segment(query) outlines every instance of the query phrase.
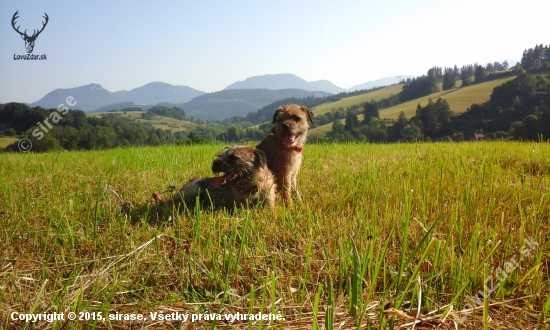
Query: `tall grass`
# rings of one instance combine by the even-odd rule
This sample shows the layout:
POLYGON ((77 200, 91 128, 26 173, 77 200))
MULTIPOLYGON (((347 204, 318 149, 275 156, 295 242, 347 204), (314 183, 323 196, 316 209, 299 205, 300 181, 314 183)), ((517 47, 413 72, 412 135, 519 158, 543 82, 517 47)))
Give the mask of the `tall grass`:
POLYGON ((355 328, 378 329, 442 325, 446 327, 527 329, 547 327, 550 299, 548 223, 550 211, 550 144, 492 142, 488 143, 432 144, 323 144, 306 146, 299 183, 303 201, 288 207, 217 212, 199 211, 153 221, 144 211, 152 206, 151 193, 198 176, 209 176, 211 160, 224 145, 120 149, 103 151, 32 154, 0 154, 0 328, 70 329, 152 327, 197 328, 355 328), (164 321, 73 321, 27 324, 11 320, 10 313, 48 313, 63 312, 142 313, 149 318, 149 312, 212 313, 281 313, 283 321, 198 321, 194 324, 164 321), (526 254, 520 253, 528 240, 538 244, 526 254), (483 286, 490 275, 498 288, 493 291, 483 286), (502 271, 512 259, 518 264, 502 277, 502 271))

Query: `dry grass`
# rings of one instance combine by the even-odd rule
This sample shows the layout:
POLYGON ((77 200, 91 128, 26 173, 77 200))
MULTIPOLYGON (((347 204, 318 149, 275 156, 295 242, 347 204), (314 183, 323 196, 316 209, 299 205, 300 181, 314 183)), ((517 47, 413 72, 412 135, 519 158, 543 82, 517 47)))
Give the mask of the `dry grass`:
POLYGON ((16 137, 3 137, 1 138, 0 139, 0 149, 4 149, 9 145, 13 143, 18 141, 20 139, 16 137))
POLYGON ((288 209, 278 204, 274 209, 188 214, 162 220, 145 219, 152 191, 161 191, 170 183, 180 184, 195 176, 208 175, 211 159, 224 145, 120 149, 104 151, 33 154, 0 154, 0 252, 0 327, 6 329, 32 328, 41 329, 219 328, 350 329, 425 329, 437 326, 441 329, 482 329, 485 321, 489 329, 530 329, 547 327, 550 294, 548 225, 550 210, 550 144, 492 143, 445 144, 323 144, 306 146, 298 185, 305 201, 288 209), (286 320, 273 323, 212 321, 188 322, 151 321, 149 312, 179 313, 281 313, 286 320), (74 321, 27 323, 10 320, 11 313, 50 313, 55 312, 100 312, 105 317, 119 313, 144 313, 148 321, 74 321), (484 280, 514 259, 518 265, 489 285, 501 284, 468 315, 459 313, 483 287, 484 280), (539 245, 526 250, 526 238, 539 245))
POLYGON ((402 89, 403 85, 396 85, 384 88, 368 93, 355 96, 347 97, 335 102, 331 102, 323 104, 317 106, 312 109, 313 113, 317 116, 329 112, 333 109, 337 109, 341 107, 345 109, 352 106, 373 100, 378 101, 384 98, 390 97, 392 95, 398 94, 402 89))

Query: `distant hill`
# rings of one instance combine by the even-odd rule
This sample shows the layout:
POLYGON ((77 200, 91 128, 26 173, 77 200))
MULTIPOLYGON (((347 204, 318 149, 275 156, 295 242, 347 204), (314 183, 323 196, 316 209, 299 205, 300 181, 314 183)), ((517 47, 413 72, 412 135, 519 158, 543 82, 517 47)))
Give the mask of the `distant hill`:
POLYGON ((234 89, 232 90, 225 90, 213 93, 206 94, 195 98, 189 102, 183 104, 182 106, 188 116, 205 120, 220 120, 236 116, 244 116, 278 100, 292 97, 305 98, 303 97, 317 96, 321 97, 330 95, 330 93, 322 92, 315 92, 298 89, 280 89, 276 90, 262 89, 234 89))
POLYGON ((66 98, 71 95, 77 102, 75 106, 70 108, 81 110, 88 112, 97 110, 104 111, 132 106, 136 103, 143 103, 152 105, 164 102, 175 103, 181 103, 190 101, 194 97, 205 94, 205 92, 200 91, 184 86, 175 86, 165 83, 153 82, 129 91, 110 92, 98 84, 91 84, 79 87, 67 89, 57 89, 47 94, 39 101, 29 104, 30 107, 56 108, 61 104, 66 104, 66 98))
POLYGON ((369 89, 382 86, 390 86, 396 84, 398 84, 401 80, 409 78, 413 78, 415 76, 407 75, 402 75, 404 76, 400 76, 388 77, 376 80, 353 86, 348 90, 352 91, 356 90, 369 89))
POLYGON ((138 103, 155 104, 163 102, 174 103, 182 103, 187 102, 198 96, 205 94, 206 93, 186 86, 176 86, 161 82, 153 82, 126 92, 125 90, 116 92, 113 94, 120 96, 123 100, 132 101, 138 103))
POLYGON ((84 86, 67 89, 57 89, 45 95, 43 98, 36 102, 29 104, 30 107, 34 107, 39 106, 46 109, 56 108, 61 104, 67 105, 66 98, 70 96, 76 100, 76 105, 69 108, 87 111, 92 111, 99 107, 100 107, 110 104, 120 103, 124 101, 121 97, 105 89, 100 84, 90 84, 84 86))
POLYGON ((313 82, 309 82, 293 74, 272 74, 268 75, 251 77, 244 80, 236 82, 226 87, 225 90, 244 89, 267 89, 271 90, 286 89, 300 89, 308 91, 322 91, 330 93, 338 93, 346 90, 345 89, 337 86, 326 80, 322 80, 313 82))
POLYGON ((128 91, 123 90, 112 93, 98 84, 91 84, 84 86, 66 89, 57 89, 47 94, 38 101, 28 105, 32 107, 56 108, 61 104, 65 104, 67 96, 72 96, 78 104, 70 108, 91 112, 102 112, 132 107, 137 107, 146 110, 152 106, 161 104, 170 107, 176 106, 184 109, 189 116, 201 119, 215 120, 228 118, 234 116, 244 116, 278 100, 295 97, 300 98, 316 95, 322 96, 395 84, 401 79, 405 79, 410 76, 398 76, 381 79, 354 86, 347 90, 337 86, 326 80, 308 82, 294 74, 274 74, 247 78, 245 81, 235 82, 221 91, 209 94, 186 86, 176 86, 161 82, 153 82, 128 91))

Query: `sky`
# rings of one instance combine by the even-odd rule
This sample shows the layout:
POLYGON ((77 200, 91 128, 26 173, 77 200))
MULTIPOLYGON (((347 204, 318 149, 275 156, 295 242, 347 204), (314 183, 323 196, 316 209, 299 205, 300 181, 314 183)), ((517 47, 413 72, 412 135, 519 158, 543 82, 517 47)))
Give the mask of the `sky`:
POLYGON ((550 0, 499 1, 487 0, 470 0, 302 1, 298 0, 262 1, 63 1, 52 0, 16 1, 0 0, 0 103, 15 102, 33 103, 51 91, 96 83, 110 91, 129 90, 156 81, 186 86, 206 92, 218 91, 237 81, 268 74, 291 73, 309 81, 328 80, 343 89, 388 76, 425 74, 432 66, 449 67, 475 63, 484 64, 507 59, 520 60, 523 51, 538 44, 550 44, 548 17, 550 0), (17 10, 19 15, 16 26, 29 34, 42 26, 44 12, 49 16, 48 24, 36 40, 33 55, 46 55, 47 60, 15 60, 16 55, 26 55, 24 40, 11 26, 12 17, 17 10))

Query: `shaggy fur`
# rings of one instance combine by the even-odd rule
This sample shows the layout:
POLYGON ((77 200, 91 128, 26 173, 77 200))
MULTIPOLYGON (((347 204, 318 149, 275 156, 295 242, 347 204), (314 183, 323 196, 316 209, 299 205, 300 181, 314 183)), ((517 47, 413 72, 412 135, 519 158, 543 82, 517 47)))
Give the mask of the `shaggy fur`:
POLYGON ((283 107, 279 107, 274 114, 272 130, 256 148, 264 152, 266 156, 268 167, 274 175, 277 186, 277 191, 282 194, 284 200, 287 204, 291 202, 291 195, 299 197, 297 186, 297 176, 301 166, 302 160, 302 151, 306 140, 310 122, 312 123, 313 114, 307 107, 294 104, 288 104, 283 107))
POLYGON ((223 173, 222 177, 204 178, 197 178, 189 181, 183 186, 172 200, 176 205, 183 203, 191 210, 195 207, 197 197, 199 200, 202 208, 212 208, 216 209, 225 208, 230 210, 236 207, 264 205, 273 206, 275 199, 275 185, 273 176, 266 165, 266 158, 263 152, 253 148, 241 146, 231 146, 221 151, 213 162, 212 173, 223 173))

